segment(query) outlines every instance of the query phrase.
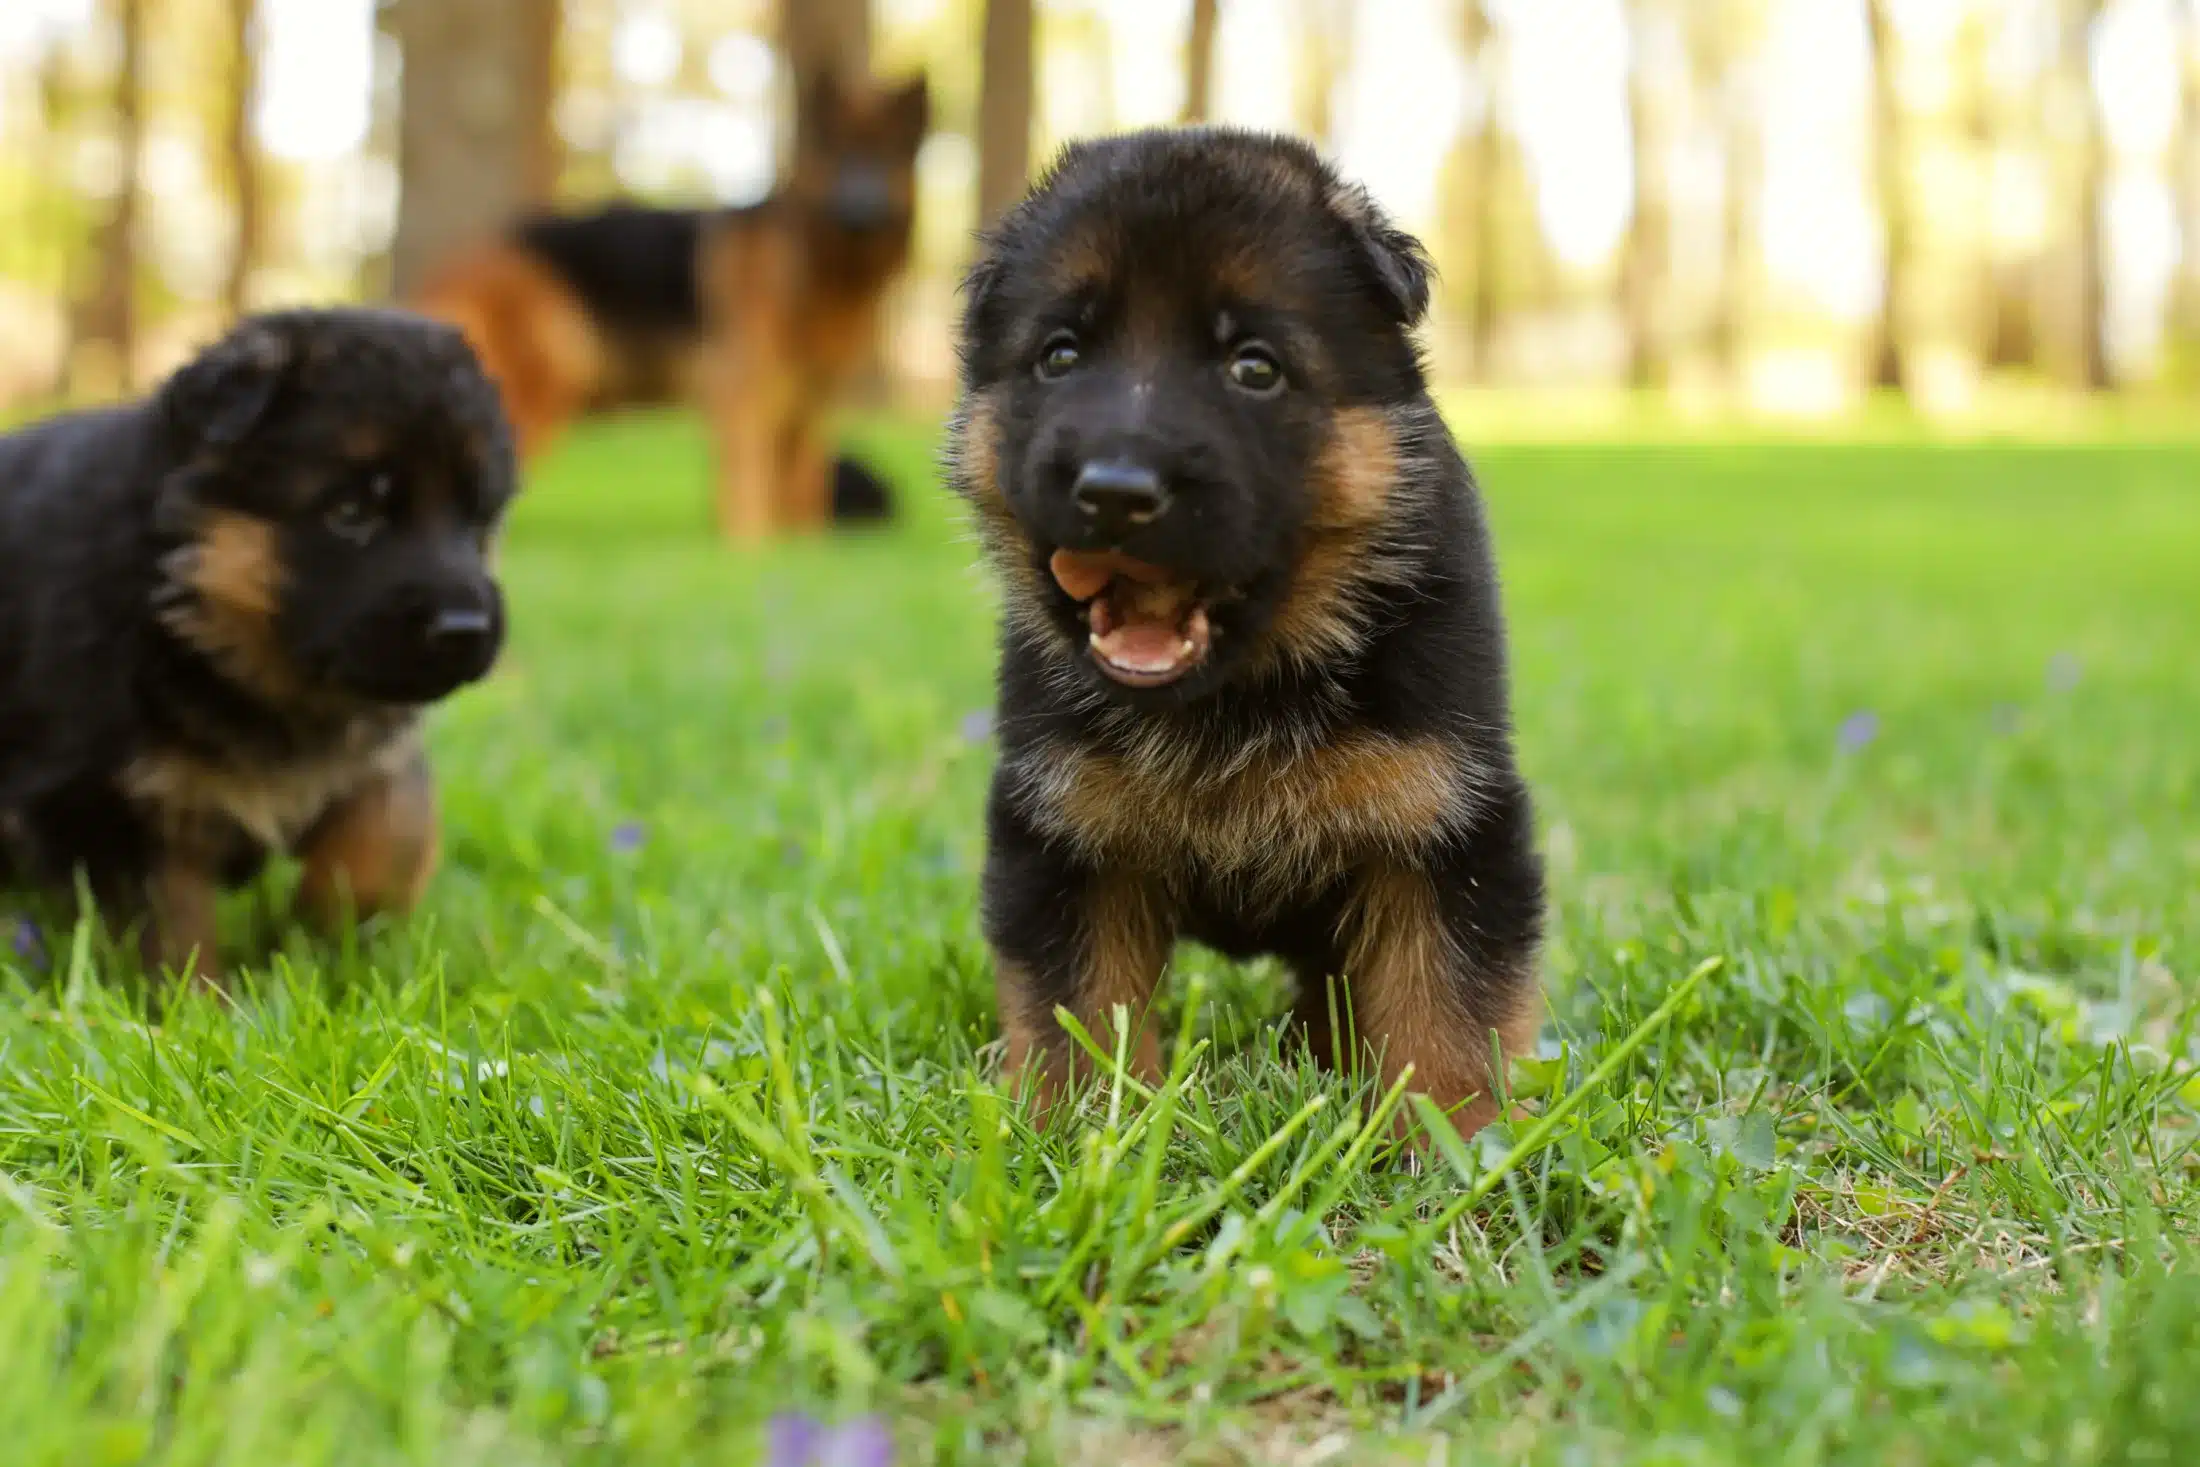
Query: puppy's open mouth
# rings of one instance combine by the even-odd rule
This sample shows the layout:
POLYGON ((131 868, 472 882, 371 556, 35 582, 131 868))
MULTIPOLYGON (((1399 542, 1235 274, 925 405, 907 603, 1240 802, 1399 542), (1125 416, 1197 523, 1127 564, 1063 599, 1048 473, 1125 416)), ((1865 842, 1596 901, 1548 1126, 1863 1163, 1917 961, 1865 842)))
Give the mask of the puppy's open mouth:
POLYGON ((1210 652, 1213 635, 1206 606, 1193 582, 1173 578, 1168 571, 1113 552, 1055 551, 1048 562, 1051 574, 1067 595, 1084 605, 1092 656, 1104 675, 1129 687, 1158 688, 1179 680, 1203 663, 1210 652))

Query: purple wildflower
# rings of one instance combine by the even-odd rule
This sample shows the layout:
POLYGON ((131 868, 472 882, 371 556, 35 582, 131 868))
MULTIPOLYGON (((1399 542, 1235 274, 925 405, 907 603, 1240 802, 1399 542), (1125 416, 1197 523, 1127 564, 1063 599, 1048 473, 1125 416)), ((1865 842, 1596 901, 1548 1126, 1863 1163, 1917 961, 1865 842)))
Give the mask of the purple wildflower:
POLYGON ((765 740, 775 741, 784 738, 788 731, 790 721, 783 715, 772 715, 765 718, 760 725, 760 733, 765 740))
POLYGON ((995 723, 993 709, 982 708, 966 713, 961 719, 959 725, 960 734, 965 742, 974 744, 984 742, 992 736, 995 723))
POLYGON ((1838 747, 1844 752, 1852 753, 1860 751, 1875 739, 1879 731, 1879 720, 1876 714, 1868 710, 1853 713, 1843 720, 1837 730, 1838 747))
POLYGON ((2057 653, 2049 659, 2046 671, 2046 682, 2050 690, 2057 692, 2067 692, 2075 688, 2082 676, 2082 664, 2076 654, 2067 651, 2057 653))
POLYGON ((2009 702, 2000 702, 1995 705, 1990 714, 1991 726, 1996 733, 2005 735, 2016 733, 2022 724, 2023 710, 2020 705, 2009 702))
POLYGON ((610 833, 609 844, 613 852, 628 853, 636 851, 643 845, 646 833, 642 823, 635 821, 626 821, 616 825, 610 833))
POLYGON ((48 965, 42 937, 38 928, 29 918, 18 916, 12 919, 10 949, 17 960, 33 972, 45 972, 48 965))
POLYGON ((862 1417, 838 1426, 829 1426, 805 1415, 781 1415, 770 1422, 767 1467, 891 1467, 892 1439, 885 1425, 874 1417, 862 1417))

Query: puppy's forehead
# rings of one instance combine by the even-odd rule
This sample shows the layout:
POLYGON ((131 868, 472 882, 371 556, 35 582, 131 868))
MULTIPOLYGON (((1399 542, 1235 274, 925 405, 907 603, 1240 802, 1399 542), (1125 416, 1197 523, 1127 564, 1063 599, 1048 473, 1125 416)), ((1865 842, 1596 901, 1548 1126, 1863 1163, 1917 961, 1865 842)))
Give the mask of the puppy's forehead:
POLYGON ((1126 308, 1210 307, 1222 300, 1298 309, 1319 284, 1318 257, 1338 223, 1328 180, 1290 152, 1192 135, 1171 146, 1154 146, 1124 158, 1069 159, 1039 213, 1039 265, 1049 291, 1063 296, 1119 296, 1126 308))
POLYGON ((472 454, 485 454, 493 448, 496 392, 459 334, 429 323, 385 320, 315 333, 305 345, 300 376, 306 394, 338 417, 335 445, 345 457, 364 460, 396 452, 423 434, 461 444, 472 454))

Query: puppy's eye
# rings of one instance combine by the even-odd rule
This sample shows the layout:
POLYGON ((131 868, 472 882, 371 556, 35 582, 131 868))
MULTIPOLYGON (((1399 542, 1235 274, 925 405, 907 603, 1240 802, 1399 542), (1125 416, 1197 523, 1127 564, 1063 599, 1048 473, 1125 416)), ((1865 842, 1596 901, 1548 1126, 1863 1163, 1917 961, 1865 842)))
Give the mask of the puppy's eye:
POLYGON ((1272 351, 1262 343, 1253 342, 1240 346, 1229 359, 1226 369, 1231 384, 1242 391, 1254 396, 1268 396, 1280 391, 1285 384, 1284 373, 1272 351))
POLYGON ((380 531, 387 519, 394 486, 388 474, 378 472, 366 476, 340 491, 325 510, 325 522, 332 533, 355 544, 366 544, 380 531))
POLYGON ((1080 364, 1081 352, 1076 336, 1068 331, 1058 331, 1047 339, 1036 366, 1036 374, 1041 381, 1054 381, 1066 376, 1080 364))

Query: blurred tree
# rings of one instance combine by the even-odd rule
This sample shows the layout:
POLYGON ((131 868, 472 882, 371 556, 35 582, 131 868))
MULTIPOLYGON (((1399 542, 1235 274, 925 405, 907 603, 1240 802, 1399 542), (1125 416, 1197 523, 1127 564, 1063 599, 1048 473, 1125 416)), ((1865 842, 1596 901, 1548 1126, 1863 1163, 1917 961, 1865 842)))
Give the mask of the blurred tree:
POLYGON ((869 0, 779 0, 779 39, 782 52, 798 84, 828 69, 843 77, 858 78, 868 76, 870 69, 871 14, 869 0))
POLYGON ((1295 67, 1293 109, 1298 131, 1326 152, 1333 147, 1337 82, 1350 70, 1354 13, 1353 0, 1299 0, 1298 59, 1295 67))
POLYGON ((1500 184, 1503 174, 1504 150, 1500 105, 1503 58, 1490 19, 1487 0, 1463 0, 1463 49, 1476 94, 1472 132, 1466 149, 1465 176, 1459 193, 1468 215, 1464 232, 1472 241, 1472 285, 1468 295, 1467 326, 1474 374, 1484 382, 1494 378, 1495 342, 1499 311, 1499 273, 1501 266, 1502 220, 1500 184))
POLYGON ((2173 185, 2177 192, 2181 241, 2181 264, 2176 326, 2188 343, 2200 343, 2200 0, 2187 0, 2182 9, 2181 59, 2182 105, 2173 155, 2173 185))
POLYGON ((2104 204, 2109 151, 2090 67, 2091 44, 2107 0, 2063 0, 2060 56, 2064 89, 2078 134, 2076 206, 2076 360, 2079 384, 2089 391, 2103 391, 2115 386, 2113 364, 2108 350, 2104 204))
POLYGON ((2040 253, 2036 247, 2014 255, 2006 242, 1996 237, 1995 221, 2001 168, 2007 160, 2042 158, 2045 154, 2038 86, 1996 84, 1987 63, 1991 46, 2040 17, 2028 7, 2008 5, 1989 9, 1976 53, 1979 116, 1974 121, 1987 159, 1988 178, 1980 194, 1981 217, 1978 228, 1987 255, 1979 284, 1983 294, 1981 358, 1987 370, 2035 367, 2040 355, 2040 253))
POLYGON ((1219 0, 1193 0, 1186 42, 1186 86, 1180 121, 1187 123, 1204 123, 1210 118, 1212 105, 1212 89, 1217 37, 1219 26, 1219 0))
POLYGON ((1866 11, 1872 66, 1873 157, 1882 232, 1882 295, 1872 348, 1871 381, 1874 386, 1899 392, 1907 387, 1906 358, 1916 263, 1914 216, 1908 183, 1911 141, 1900 82, 1900 38, 1891 16, 1892 0, 1867 0, 1866 11))
POLYGON ((223 284, 222 303, 232 318, 248 309, 251 276, 257 264, 264 231, 262 177, 253 136, 253 122, 259 87, 258 42, 259 0, 227 0, 226 13, 230 23, 230 57, 232 68, 222 132, 222 151, 230 178, 234 206, 235 234, 223 284))
POLYGON ((1756 265, 1756 204, 1760 185, 1762 113, 1755 72, 1755 49, 1761 36, 1762 10, 1755 0, 1702 0, 1684 8, 1684 38, 1694 85, 1708 100, 1718 138, 1721 206, 1719 272, 1707 332, 1712 356, 1729 383, 1739 381, 1744 369, 1756 265))
POLYGON ((1668 147, 1664 107, 1653 74, 1665 35, 1656 33, 1669 21, 1659 0, 1630 0, 1626 15, 1631 40, 1627 100, 1634 196, 1619 275, 1622 315, 1627 328, 1630 384, 1637 387, 1661 386, 1670 378, 1670 362, 1663 322, 1671 228, 1670 203, 1665 164, 1668 147))
POLYGON ((118 47, 111 101, 115 166, 107 208, 95 231, 88 292, 77 298, 69 372, 71 391, 105 393, 131 387, 137 342, 137 238, 143 157, 147 11, 146 0, 109 0, 105 13, 116 27, 118 47))
POLYGON ((1035 56, 1032 0, 986 0, 984 7, 978 130, 978 221, 981 229, 990 225, 1023 195, 1029 177, 1035 56))
POLYGON ((439 257, 498 227, 520 208, 547 198, 556 184, 557 154, 551 122, 559 12, 554 0, 396 0, 395 22, 403 59, 400 85, 399 152, 400 198, 390 286, 402 296, 439 257))

